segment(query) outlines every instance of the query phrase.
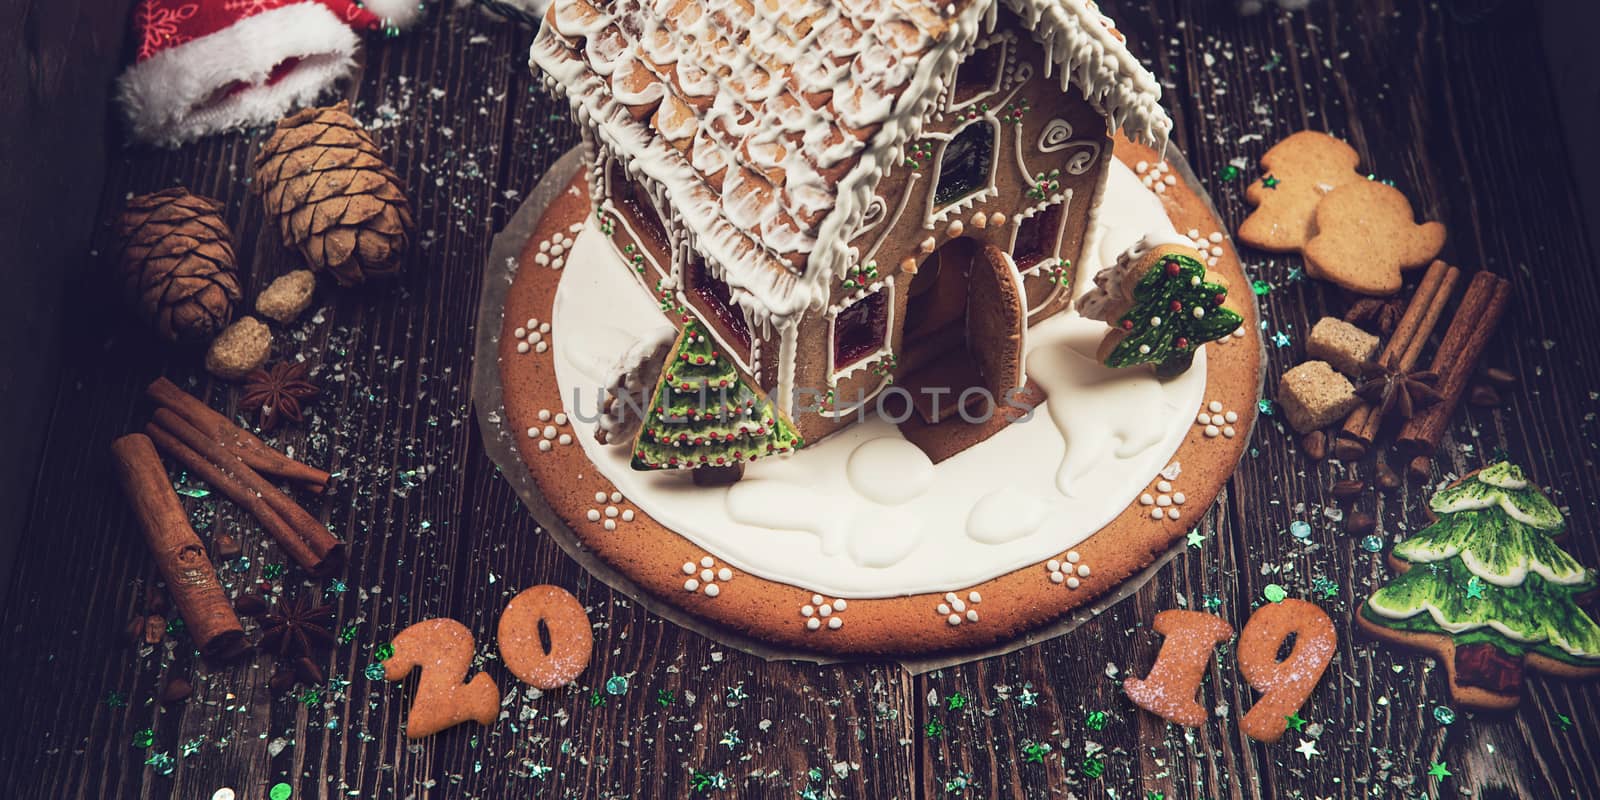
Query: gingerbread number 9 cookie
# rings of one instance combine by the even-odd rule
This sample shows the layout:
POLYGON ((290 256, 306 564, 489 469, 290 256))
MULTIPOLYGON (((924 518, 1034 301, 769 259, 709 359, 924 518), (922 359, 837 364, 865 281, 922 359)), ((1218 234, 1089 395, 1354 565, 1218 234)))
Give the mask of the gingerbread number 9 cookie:
POLYGON ((1294 599, 1265 605, 1252 614, 1240 636, 1238 647, 1238 660, 1240 671, 1249 684, 1264 694, 1241 720, 1240 727, 1248 736, 1267 743, 1276 743, 1287 729, 1287 717, 1300 709, 1320 679, 1335 652, 1337 635, 1332 621, 1322 609, 1310 602, 1294 599), (1294 645, 1286 658, 1279 660, 1276 654, 1290 635, 1295 635, 1294 645))

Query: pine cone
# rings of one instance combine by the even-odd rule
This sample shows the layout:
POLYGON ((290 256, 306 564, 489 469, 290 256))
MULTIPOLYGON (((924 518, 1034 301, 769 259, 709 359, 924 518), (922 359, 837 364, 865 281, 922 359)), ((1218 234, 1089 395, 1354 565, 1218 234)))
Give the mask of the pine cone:
POLYGON ((120 271, 126 297, 146 320, 167 340, 204 340, 212 337, 231 322, 235 303, 241 299, 231 233, 220 215, 221 206, 217 202, 176 188, 129 199, 118 226, 123 245, 120 271))
POLYGON ((255 160, 255 179, 267 211, 277 220, 285 245, 298 250, 314 269, 330 271, 342 286, 359 285, 370 277, 386 276, 398 272, 412 223, 408 200, 396 174, 386 165, 374 141, 349 114, 347 102, 330 107, 304 110, 282 120, 255 160))

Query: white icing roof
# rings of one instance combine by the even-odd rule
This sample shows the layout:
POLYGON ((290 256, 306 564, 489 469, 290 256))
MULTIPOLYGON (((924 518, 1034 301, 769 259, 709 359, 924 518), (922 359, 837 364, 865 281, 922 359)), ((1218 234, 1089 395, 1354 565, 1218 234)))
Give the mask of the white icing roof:
POLYGON ((1163 143, 1172 123, 1159 105, 1161 89, 1090 0, 554 0, 531 51, 551 87, 566 93, 580 120, 593 123, 603 142, 663 186, 699 250, 734 290, 736 300, 759 319, 787 319, 827 302, 831 278, 848 257, 848 244, 884 166, 894 164, 943 90, 940 79, 984 27, 993 28, 1000 2, 1015 12, 1043 43, 1063 84, 1073 83, 1130 137, 1163 143))

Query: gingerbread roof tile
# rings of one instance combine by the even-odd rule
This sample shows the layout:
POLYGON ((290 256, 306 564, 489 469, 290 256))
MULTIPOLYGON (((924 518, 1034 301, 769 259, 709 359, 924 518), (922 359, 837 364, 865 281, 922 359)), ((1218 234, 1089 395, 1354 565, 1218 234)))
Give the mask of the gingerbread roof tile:
POLYGON ((531 52, 550 87, 567 95, 579 120, 591 125, 607 147, 632 159, 637 168, 662 186, 698 250, 734 290, 734 299, 759 319, 786 318, 826 303, 830 278, 848 259, 848 241, 887 166, 900 162, 905 144, 917 135, 923 118, 943 92, 941 79, 984 29, 993 29, 1000 2, 1016 13, 1044 46, 1062 82, 1077 85, 1110 121, 1135 138, 1162 143, 1172 124, 1159 105, 1160 86, 1127 50, 1108 20, 1087 0, 554 0, 531 52))

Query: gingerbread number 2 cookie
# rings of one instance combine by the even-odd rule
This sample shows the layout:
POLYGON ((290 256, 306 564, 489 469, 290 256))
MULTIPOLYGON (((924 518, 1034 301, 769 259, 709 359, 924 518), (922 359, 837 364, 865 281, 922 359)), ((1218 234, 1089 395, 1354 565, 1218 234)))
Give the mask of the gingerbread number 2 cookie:
POLYGON ((500 652, 506 667, 519 679, 542 690, 554 689, 571 682, 587 667, 593 646, 593 635, 589 620, 581 604, 567 591, 551 585, 542 585, 523 590, 508 604, 499 621, 497 635, 500 652), (540 633, 541 622, 548 633, 549 649, 545 650, 540 633))
POLYGON ((1145 679, 1130 678, 1124 682, 1124 692, 1136 705, 1167 720, 1191 727, 1203 724, 1207 716, 1207 710, 1197 702, 1196 695, 1209 659, 1217 644, 1230 638, 1235 631, 1228 623, 1212 615, 1188 610, 1166 610, 1155 616, 1153 629, 1165 638, 1154 665, 1145 679))
POLYGON ((402 681, 417 667, 422 670, 416 694, 408 714, 406 726, 408 739, 420 739, 469 720, 488 726, 498 717, 501 694, 494 680, 482 672, 463 684, 473 658, 475 646, 472 634, 465 626, 455 620, 439 618, 426 620, 411 625, 393 639, 393 655, 383 662, 386 681, 402 681))
POLYGON ((1335 652, 1337 635, 1332 621, 1322 609, 1311 603, 1294 598, 1261 606, 1248 620, 1238 642, 1238 662, 1241 673, 1251 686, 1264 694, 1240 721, 1240 729, 1252 738, 1269 743, 1278 742, 1287 728, 1287 718, 1301 708, 1320 679, 1335 652), (1276 656, 1290 634, 1296 637, 1290 653, 1282 661, 1276 656))

